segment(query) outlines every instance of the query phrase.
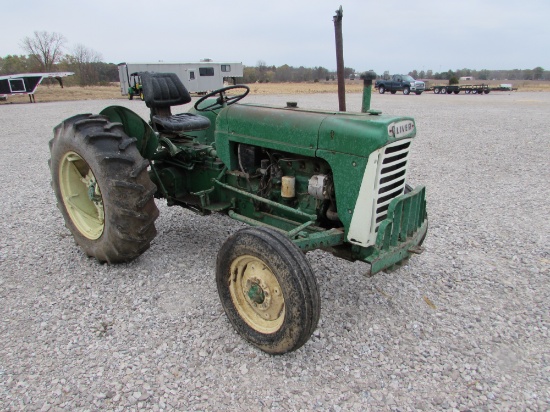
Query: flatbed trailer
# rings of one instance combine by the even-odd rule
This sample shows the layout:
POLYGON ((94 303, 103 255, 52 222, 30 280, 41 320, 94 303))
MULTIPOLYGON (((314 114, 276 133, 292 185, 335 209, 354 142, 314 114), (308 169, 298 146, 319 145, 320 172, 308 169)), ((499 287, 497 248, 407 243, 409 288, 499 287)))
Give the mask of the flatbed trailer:
POLYGON ((435 94, 458 94, 462 91, 467 94, 488 94, 491 90, 488 85, 482 85, 446 85, 434 86, 431 88, 435 94))
POLYGON ((436 94, 458 94, 462 91, 466 94, 488 94, 492 91, 513 91, 518 89, 514 88, 510 85, 501 85, 494 87, 484 84, 478 85, 440 85, 432 86, 426 89, 426 91, 432 91, 436 94))

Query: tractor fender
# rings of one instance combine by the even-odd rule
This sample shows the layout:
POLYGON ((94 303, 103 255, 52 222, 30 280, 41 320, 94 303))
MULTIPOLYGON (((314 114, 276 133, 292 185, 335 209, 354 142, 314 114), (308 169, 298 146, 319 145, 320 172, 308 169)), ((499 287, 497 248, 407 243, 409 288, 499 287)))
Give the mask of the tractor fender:
POLYGON ((159 143, 158 136, 157 134, 146 121, 141 118, 138 114, 127 108, 122 106, 109 106, 102 110, 99 114, 106 116, 111 122, 123 124, 124 131, 127 135, 136 139, 136 145, 141 155, 145 158, 150 160, 158 147, 159 143))

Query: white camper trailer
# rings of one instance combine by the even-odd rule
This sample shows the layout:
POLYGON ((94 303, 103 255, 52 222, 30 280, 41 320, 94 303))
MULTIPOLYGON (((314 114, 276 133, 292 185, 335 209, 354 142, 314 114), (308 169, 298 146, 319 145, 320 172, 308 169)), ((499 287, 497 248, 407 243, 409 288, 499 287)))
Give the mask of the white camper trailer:
POLYGON ((195 63, 122 63, 118 64, 121 91, 122 95, 128 95, 128 89, 130 81, 130 76, 132 73, 145 71, 154 72, 168 72, 175 73, 180 79, 189 92, 194 93, 203 93, 221 88, 224 84, 224 80, 235 84, 235 79, 239 77, 243 77, 243 63, 217 63, 208 61, 195 63))

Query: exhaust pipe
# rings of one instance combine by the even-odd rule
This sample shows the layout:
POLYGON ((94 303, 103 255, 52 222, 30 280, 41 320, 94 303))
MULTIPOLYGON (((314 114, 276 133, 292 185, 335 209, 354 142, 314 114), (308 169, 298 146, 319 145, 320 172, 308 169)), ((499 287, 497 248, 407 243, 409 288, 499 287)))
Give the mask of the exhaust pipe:
POLYGON ((359 77, 363 80, 363 91, 362 106, 361 113, 367 113, 370 109, 372 89, 372 84, 373 80, 375 80, 377 76, 375 72, 371 70, 364 73, 359 77))
POLYGON ((337 68, 338 89, 339 111, 346 112, 345 89, 344 69, 343 48, 342 25, 343 10, 341 5, 337 11, 336 9, 336 14, 333 18, 335 33, 336 48, 337 68))

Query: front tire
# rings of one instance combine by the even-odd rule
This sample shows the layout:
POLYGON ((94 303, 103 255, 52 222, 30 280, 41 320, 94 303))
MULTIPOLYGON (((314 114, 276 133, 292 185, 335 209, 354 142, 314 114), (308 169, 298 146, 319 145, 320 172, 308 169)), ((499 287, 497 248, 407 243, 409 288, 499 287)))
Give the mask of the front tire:
POLYGON ((76 242, 88 256, 94 257, 102 262, 114 263, 131 261, 147 250, 156 234, 154 223, 159 213, 153 198, 157 188, 149 178, 147 170, 149 162, 141 156, 135 144, 136 139, 128 137, 124 132, 121 123, 111 123, 105 116, 85 114, 72 117, 55 127, 54 136, 50 143, 51 158, 49 162, 52 178, 52 184, 57 200, 57 205, 63 216, 66 226, 72 234, 76 242))
POLYGON ((409 95, 410 93, 410 89, 409 87, 405 87, 403 90, 403 94, 405 95, 409 95))
POLYGON ((385 92, 385 88, 384 86, 380 86, 379 89, 379 94, 384 94, 385 92))
POLYGON ((228 238, 218 253, 216 272, 216 282, 222 305, 230 321, 239 334, 258 348, 270 354, 281 354, 298 349, 305 344, 317 326, 320 314, 320 298, 317 283, 310 266, 302 251, 283 235, 275 230, 266 228, 244 228, 228 238))

